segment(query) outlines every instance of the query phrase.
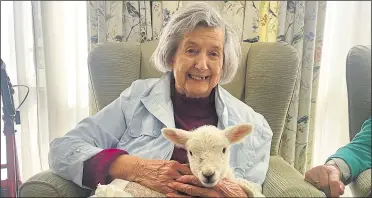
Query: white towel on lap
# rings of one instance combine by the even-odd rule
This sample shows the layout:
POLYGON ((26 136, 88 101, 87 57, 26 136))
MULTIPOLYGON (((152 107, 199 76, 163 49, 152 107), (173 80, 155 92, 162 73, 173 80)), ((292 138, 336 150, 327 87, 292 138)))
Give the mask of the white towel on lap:
POLYGON ((152 190, 137 183, 131 182, 125 180, 119 179, 115 179, 109 184, 105 185, 101 185, 99 184, 96 190, 94 195, 90 197, 165 197, 165 195, 161 193, 152 190))
POLYGON ((116 179, 107 185, 104 185, 98 184, 98 186, 96 190, 94 195, 90 197, 133 197, 131 194, 125 191, 124 190, 129 182, 125 180, 117 179, 116 179))
MULTIPOLYGON (((165 195, 161 193, 152 190, 137 183, 131 182, 125 180, 119 179, 114 179, 110 184, 106 185, 101 185, 99 184, 96 190, 94 195, 90 197, 165 197, 165 195)), ((251 197, 265 197, 261 193, 259 189, 250 182, 243 179, 237 179, 237 181, 243 188, 246 193, 251 197)))

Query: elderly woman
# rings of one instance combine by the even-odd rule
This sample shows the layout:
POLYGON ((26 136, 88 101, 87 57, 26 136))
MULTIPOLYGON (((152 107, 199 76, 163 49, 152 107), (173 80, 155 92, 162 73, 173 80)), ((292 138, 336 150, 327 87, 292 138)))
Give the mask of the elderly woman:
POLYGON ((154 190, 171 196, 175 196, 182 191, 191 196, 227 196, 242 197, 247 195, 235 182, 223 180, 213 188, 206 188, 193 184, 185 150, 176 147, 161 135, 161 129, 165 127, 174 127, 186 130, 191 130, 203 125, 214 125, 221 129, 241 123, 251 123, 255 126, 255 130, 239 144, 232 146, 230 163, 234 170, 235 176, 253 182, 260 191, 268 169, 272 132, 264 117, 242 102, 231 95, 224 89, 220 85, 231 81, 236 73, 241 57, 239 40, 230 25, 226 24, 219 14, 205 3, 198 3, 184 7, 176 13, 164 28, 157 47, 152 57, 155 67, 165 74, 159 79, 137 80, 114 101, 95 115, 82 120, 78 125, 64 136, 53 140, 50 146, 49 163, 52 170, 62 177, 72 181, 81 187, 95 189, 98 184, 106 184, 117 178, 135 182, 154 190))

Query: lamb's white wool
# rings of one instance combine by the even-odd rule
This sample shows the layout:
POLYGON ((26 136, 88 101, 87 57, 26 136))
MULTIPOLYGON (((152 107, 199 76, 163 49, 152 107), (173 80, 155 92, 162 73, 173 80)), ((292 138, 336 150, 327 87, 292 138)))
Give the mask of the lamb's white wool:
POLYGON ((208 125, 200 127, 191 132, 179 129, 171 128, 166 128, 162 129, 163 136, 175 144, 184 147, 187 151, 191 171, 200 181, 205 187, 214 187, 222 178, 234 178, 232 171, 229 165, 229 146, 242 140, 253 131, 253 124, 242 124, 227 128, 224 130, 220 130, 214 126, 210 126, 208 125))
MULTIPOLYGON (((224 178, 229 178, 235 180, 249 197, 264 197, 254 183, 248 181, 241 178, 234 178, 233 173, 229 166, 229 149, 230 145, 242 140, 253 131, 253 125, 249 124, 243 124, 228 128, 222 131, 213 126, 203 126, 191 132, 178 129, 166 128, 162 130, 163 135, 172 142, 179 146, 181 146, 188 150, 188 158, 190 163, 190 167, 194 175, 198 177, 202 184, 208 187, 214 186, 219 181, 224 178), (203 175, 209 176, 208 178, 203 175)), ((117 179, 108 185, 99 185, 93 197, 114 197, 118 196, 151 197, 165 197, 165 194, 160 193, 134 182, 130 182, 123 180, 117 179)))

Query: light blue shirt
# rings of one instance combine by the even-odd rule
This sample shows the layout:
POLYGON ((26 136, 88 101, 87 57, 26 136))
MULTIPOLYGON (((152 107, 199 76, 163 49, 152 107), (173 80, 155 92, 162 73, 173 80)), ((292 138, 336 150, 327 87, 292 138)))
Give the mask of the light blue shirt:
MULTIPOLYGON (((96 114, 79 122, 75 128, 68 132, 65 136, 54 139, 50 144, 49 165, 53 172, 62 177, 75 183, 81 187, 88 188, 82 184, 84 162, 104 149, 109 148, 116 148, 125 150, 131 155, 139 156, 145 159, 155 159, 170 160, 175 146, 161 135, 161 129, 165 127, 175 127, 173 108, 170 93, 171 73, 167 72, 163 77, 155 79, 137 80, 128 88, 122 92, 119 97, 96 114)), ((234 171, 235 176, 255 183, 261 186, 265 179, 269 164, 272 131, 264 117, 236 98, 219 85, 217 85, 215 100, 218 123, 217 127, 221 129, 242 123, 252 123, 255 130, 241 142, 232 146, 230 164, 234 171)))

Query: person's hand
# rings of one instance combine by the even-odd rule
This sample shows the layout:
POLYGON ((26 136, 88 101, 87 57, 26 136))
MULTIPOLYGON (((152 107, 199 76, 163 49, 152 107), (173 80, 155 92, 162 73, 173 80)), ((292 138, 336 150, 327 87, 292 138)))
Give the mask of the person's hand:
POLYGON ((341 177, 341 173, 339 169, 332 165, 322 165, 315 167, 305 173, 305 180, 307 181, 323 192, 328 196, 335 197, 339 197, 339 196, 344 194, 344 190, 345 186, 344 185, 340 179, 341 177))
POLYGON ((174 181, 183 175, 187 175, 192 174, 191 170, 187 165, 183 165, 175 161, 161 160, 149 160, 141 159, 137 157, 125 155, 118 157, 111 166, 110 171, 110 175, 115 178, 119 178, 138 183, 153 190, 166 194, 166 193, 175 192, 175 191, 168 187, 167 184, 174 181))
POLYGON ((166 196, 169 197, 226 197, 247 197, 246 193, 243 190, 238 184, 228 179, 224 179, 217 183, 217 185, 211 188, 204 187, 200 182, 196 176, 192 175, 184 175, 179 178, 174 182, 169 183, 168 186, 174 190, 186 194, 185 195, 178 193, 167 193, 166 196))

